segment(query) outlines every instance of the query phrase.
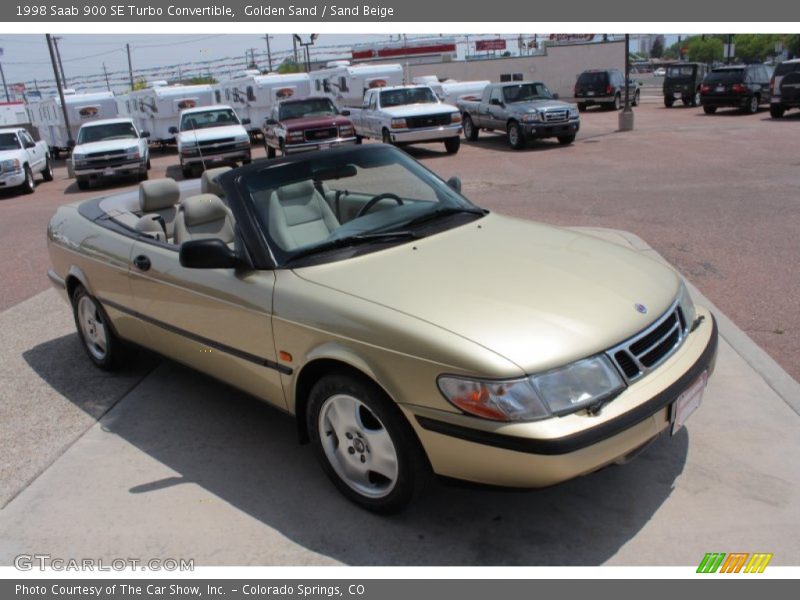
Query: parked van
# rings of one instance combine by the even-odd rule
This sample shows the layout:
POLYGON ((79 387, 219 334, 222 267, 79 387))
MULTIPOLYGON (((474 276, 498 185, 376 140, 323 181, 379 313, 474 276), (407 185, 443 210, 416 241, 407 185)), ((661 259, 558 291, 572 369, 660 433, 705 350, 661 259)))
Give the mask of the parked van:
POLYGON ((313 95, 323 94, 331 98, 339 109, 360 108, 366 91, 373 88, 402 85, 404 82, 403 67, 399 64, 369 65, 352 65, 347 61, 332 61, 326 68, 310 73, 313 95))

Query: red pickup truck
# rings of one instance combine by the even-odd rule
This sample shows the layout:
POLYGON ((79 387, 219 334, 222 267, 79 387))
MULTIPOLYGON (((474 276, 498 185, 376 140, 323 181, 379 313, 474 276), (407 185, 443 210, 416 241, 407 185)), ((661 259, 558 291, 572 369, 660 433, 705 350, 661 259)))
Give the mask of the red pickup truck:
POLYGON ((310 97, 310 98, 286 100, 276 105, 262 127, 264 143, 268 158, 274 158, 279 150, 282 155, 305 151, 324 149, 339 145, 357 142, 353 124, 348 117, 350 111, 339 112, 331 100, 326 97, 310 97))

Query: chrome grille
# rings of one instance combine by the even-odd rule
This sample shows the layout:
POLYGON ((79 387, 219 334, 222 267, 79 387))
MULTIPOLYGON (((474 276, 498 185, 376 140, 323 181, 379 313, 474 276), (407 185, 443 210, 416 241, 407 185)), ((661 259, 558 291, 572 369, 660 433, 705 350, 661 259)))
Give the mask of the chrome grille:
POLYGON ((636 380, 654 369, 672 355, 682 343, 687 332, 687 326, 683 313, 676 303, 672 308, 654 323, 632 338, 607 351, 607 355, 614 363, 620 372, 628 382, 636 380))
POLYGON ((406 117, 406 124, 408 129, 414 129, 428 127, 448 125, 451 123, 451 113, 445 113, 443 114, 425 115, 406 117))
POLYGON ((548 122, 562 122, 567 120, 568 116, 568 110, 560 110, 558 111, 548 111, 544 113, 545 121, 548 122))
POLYGON ((328 139, 332 139, 336 138, 338 133, 336 127, 332 127, 328 128, 324 128, 307 130, 305 132, 305 139, 308 141, 315 141, 328 139))

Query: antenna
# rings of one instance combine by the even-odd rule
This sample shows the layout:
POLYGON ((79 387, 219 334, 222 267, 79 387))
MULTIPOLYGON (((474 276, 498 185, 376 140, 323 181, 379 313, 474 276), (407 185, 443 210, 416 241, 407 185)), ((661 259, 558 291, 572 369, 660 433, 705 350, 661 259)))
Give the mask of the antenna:
POLYGON ((204 171, 206 170, 206 166, 203 155, 200 142, 198 139, 196 134, 195 121, 190 116, 189 121, 192 128, 192 131, 194 135, 195 142, 197 145, 198 151, 204 171))

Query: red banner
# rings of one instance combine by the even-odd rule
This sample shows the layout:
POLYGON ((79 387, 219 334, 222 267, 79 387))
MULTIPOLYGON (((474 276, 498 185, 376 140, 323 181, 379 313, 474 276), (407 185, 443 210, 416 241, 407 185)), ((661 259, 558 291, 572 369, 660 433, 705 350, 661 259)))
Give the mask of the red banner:
POLYGON ((475 42, 475 51, 483 51, 506 50, 506 40, 502 39, 495 39, 493 40, 479 40, 475 42))

